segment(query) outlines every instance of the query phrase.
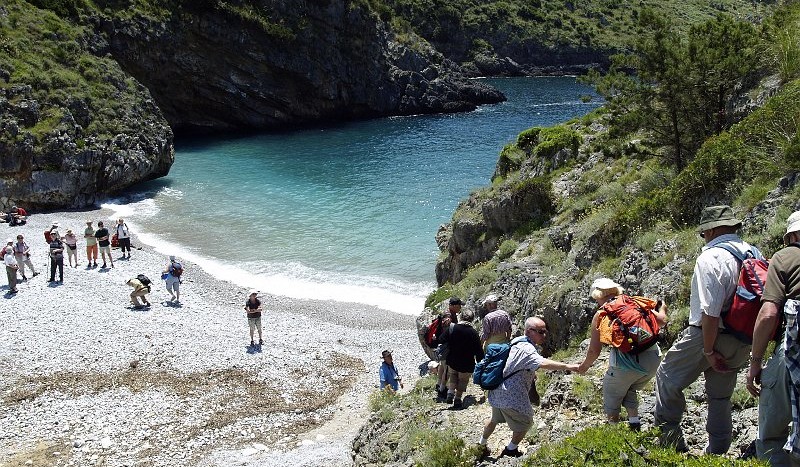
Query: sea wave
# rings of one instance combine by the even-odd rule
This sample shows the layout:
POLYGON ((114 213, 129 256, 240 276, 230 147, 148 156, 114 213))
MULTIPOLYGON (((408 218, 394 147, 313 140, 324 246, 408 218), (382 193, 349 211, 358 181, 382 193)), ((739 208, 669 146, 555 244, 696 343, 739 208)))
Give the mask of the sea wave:
POLYGON ((210 257, 182 245, 165 240, 155 234, 144 232, 136 232, 140 241, 153 247, 156 251, 165 255, 174 255, 198 265, 206 272, 220 279, 241 287, 258 289, 263 293, 299 299, 311 299, 364 304, 401 314, 416 315, 423 309, 426 296, 435 288, 435 283, 413 283, 378 277, 362 276, 315 270, 298 263, 280 264, 260 261, 232 264, 221 259, 210 257))

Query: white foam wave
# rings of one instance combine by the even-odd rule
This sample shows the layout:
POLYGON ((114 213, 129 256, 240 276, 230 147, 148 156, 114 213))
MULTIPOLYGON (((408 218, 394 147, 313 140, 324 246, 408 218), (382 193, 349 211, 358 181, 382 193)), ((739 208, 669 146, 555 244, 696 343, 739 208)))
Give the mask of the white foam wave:
POLYGON ((138 233, 139 240, 153 247, 157 251, 165 255, 175 255, 199 266, 208 273, 218 278, 245 288, 256 288, 262 292, 291 298, 325 300, 365 304, 401 314, 416 315, 423 309, 426 295, 435 287, 433 283, 410 283, 377 277, 359 276, 317 271, 297 263, 281 264, 254 263, 233 265, 217 259, 210 258, 190 249, 148 233, 138 233))
POLYGON ((143 200, 131 203, 119 202, 115 201, 102 204, 100 207, 113 211, 112 219, 121 218, 119 217, 126 218, 126 224, 128 218, 134 217, 149 218, 156 216, 161 211, 154 198, 148 198, 143 200))

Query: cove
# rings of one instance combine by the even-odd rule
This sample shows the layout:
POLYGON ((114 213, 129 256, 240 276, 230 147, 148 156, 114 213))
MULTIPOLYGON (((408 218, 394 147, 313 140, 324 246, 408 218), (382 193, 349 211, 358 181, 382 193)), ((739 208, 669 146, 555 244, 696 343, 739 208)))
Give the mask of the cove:
POLYGON ((457 204, 473 190, 489 183, 500 150, 526 128, 555 124, 586 113, 601 104, 597 98, 585 103, 580 97, 594 93, 571 77, 486 79, 505 93, 509 100, 468 113, 387 118, 278 133, 232 138, 187 138, 176 141, 176 159, 168 177, 140 185, 130 199, 105 205, 135 228, 140 239, 165 254, 176 254, 235 284, 282 296, 363 303, 402 313, 418 314, 428 293, 435 287, 434 268, 438 252, 434 237, 440 225, 448 222, 457 204))

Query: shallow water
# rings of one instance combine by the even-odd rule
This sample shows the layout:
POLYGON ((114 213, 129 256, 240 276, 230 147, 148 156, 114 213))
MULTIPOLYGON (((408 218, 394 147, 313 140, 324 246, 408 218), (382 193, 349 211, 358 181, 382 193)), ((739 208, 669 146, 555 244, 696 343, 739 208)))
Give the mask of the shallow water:
POLYGON ((359 302, 413 315, 420 311, 426 295, 435 287, 434 268, 438 252, 434 237, 439 226, 449 220, 458 202, 476 188, 488 184, 501 149, 527 127, 557 123, 584 114, 599 105, 599 101, 582 102, 581 97, 592 92, 569 77, 487 79, 506 94, 509 101, 462 114, 386 118, 296 131, 231 138, 189 138, 176 141, 176 161, 167 177, 138 186, 128 199, 106 205, 124 217, 142 241, 153 245, 161 252, 187 258, 222 278, 237 284, 284 296, 359 302))

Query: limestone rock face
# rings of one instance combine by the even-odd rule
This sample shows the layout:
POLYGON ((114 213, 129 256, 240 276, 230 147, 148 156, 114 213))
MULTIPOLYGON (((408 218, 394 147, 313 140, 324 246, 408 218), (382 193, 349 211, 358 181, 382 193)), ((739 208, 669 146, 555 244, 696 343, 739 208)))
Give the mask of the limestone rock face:
POLYGON ((426 42, 412 35, 396 38, 373 13, 346 0, 302 1, 261 0, 259 11, 249 16, 189 2, 182 14, 174 14, 162 22, 142 18, 103 20, 96 25, 107 39, 110 51, 123 68, 148 88, 174 129, 200 130, 261 129, 306 123, 403 114, 450 112, 472 110, 479 104, 501 102, 505 96, 488 86, 464 78, 457 66, 437 52, 426 42))
POLYGON ((71 208, 85 207, 139 182, 166 175, 174 159, 173 134, 146 90, 140 86, 134 91, 140 98, 137 104, 128 108, 120 118, 120 126, 129 129, 107 137, 85 132, 82 124, 84 103, 76 102, 65 108, 37 101, 30 86, 17 85, 0 89, 0 130, 10 137, 0 138, 0 209, 6 210, 15 204, 34 209, 71 208), (49 114, 61 113, 59 121, 45 134, 36 134, 31 130, 49 114))

